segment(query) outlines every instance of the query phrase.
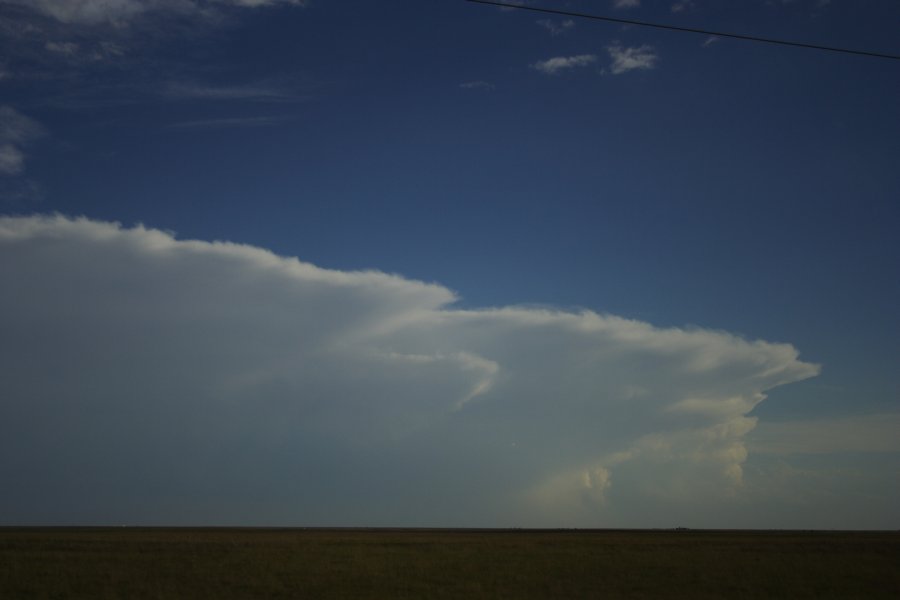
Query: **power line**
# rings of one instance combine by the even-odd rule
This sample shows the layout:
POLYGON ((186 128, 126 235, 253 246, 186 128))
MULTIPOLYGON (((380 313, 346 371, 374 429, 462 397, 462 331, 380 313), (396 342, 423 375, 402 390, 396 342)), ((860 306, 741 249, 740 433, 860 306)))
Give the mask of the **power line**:
POLYGON ((754 36, 714 31, 619 18, 591 14, 544 8, 491 0, 465 0, 469 2, 564 16, 597 20, 615 23, 713 36, 765 43, 796 47, 895 60, 900 60, 900 56, 866 51, 812 44, 754 36))

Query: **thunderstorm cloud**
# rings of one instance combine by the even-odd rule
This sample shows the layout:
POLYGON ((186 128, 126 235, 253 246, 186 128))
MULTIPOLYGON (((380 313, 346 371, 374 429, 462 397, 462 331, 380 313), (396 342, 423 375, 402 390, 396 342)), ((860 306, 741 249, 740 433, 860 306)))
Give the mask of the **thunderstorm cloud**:
POLYGON ((445 287, 372 271, 330 271, 256 247, 223 242, 183 241, 159 230, 58 216, 0 217, 0 472, 5 480, 0 512, 13 522, 122 522, 387 525, 607 525, 624 520, 635 507, 665 515, 668 506, 715 501, 741 495, 747 436, 757 422, 749 413, 772 388, 817 375, 818 366, 799 360, 797 350, 788 344, 752 341, 721 331, 654 327, 647 323, 601 314, 515 307, 468 310, 455 308, 456 295, 445 287))

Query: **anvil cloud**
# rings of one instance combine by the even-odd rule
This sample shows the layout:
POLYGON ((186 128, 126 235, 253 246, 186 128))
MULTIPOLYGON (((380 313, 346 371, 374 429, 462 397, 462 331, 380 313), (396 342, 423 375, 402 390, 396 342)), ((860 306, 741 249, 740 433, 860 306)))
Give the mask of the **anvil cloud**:
POLYGON ((673 503, 718 501, 741 494, 745 436, 756 424, 748 414, 769 389, 816 375, 818 366, 801 361, 792 345, 747 340, 718 330, 657 328, 647 323, 594 313, 512 307, 477 310, 455 309, 456 294, 444 287, 382 273, 327 270, 256 247, 222 242, 182 241, 163 231, 60 216, 0 217, 0 467, 7 491, 0 500, 1 514, 17 522, 447 525, 611 525, 637 504, 665 513, 673 503))

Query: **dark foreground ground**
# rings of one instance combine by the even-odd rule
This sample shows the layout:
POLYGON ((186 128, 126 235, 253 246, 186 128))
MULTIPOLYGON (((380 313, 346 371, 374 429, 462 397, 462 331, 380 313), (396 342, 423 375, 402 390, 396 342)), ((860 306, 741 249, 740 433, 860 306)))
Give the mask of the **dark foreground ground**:
POLYGON ((549 598, 900 598, 900 533, 693 531, 404 530, 280 529, 164 529, 0 528, 0 595, 1 599, 34 598, 194 598, 549 598))

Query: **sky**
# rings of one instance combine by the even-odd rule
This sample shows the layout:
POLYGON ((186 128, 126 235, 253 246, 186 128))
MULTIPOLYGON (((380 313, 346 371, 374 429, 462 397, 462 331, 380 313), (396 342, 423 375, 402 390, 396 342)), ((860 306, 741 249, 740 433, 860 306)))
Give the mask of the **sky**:
MULTIPOLYGON (((895 529, 900 525, 900 151, 900 61, 643 28, 456 0, 0 0, 0 479, 0 524, 756 528, 895 529)), ((525 5, 899 55, 900 5, 892 0, 529 0, 525 5)))

